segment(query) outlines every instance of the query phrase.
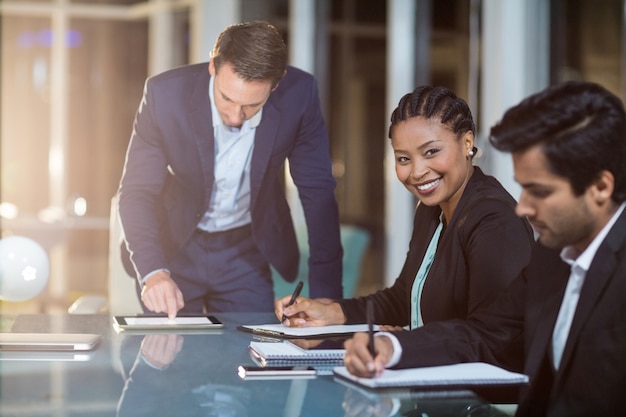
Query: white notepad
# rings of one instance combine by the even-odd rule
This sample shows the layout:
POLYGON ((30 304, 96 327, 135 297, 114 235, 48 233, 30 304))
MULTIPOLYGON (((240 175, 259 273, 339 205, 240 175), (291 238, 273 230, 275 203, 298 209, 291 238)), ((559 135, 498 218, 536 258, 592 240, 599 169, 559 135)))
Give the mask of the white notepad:
POLYGON ((256 358, 265 362, 270 361, 342 361, 346 349, 303 349, 288 341, 278 342, 259 342, 251 341, 249 347, 256 358))
POLYGON ((370 388, 392 388, 454 386, 489 385, 512 385, 528 383, 528 376, 520 373, 512 372, 494 365, 480 362, 474 362, 440 366, 404 369, 396 370, 386 369, 381 376, 373 378, 360 378, 349 373, 345 367, 338 367, 333 370, 336 375, 370 388))

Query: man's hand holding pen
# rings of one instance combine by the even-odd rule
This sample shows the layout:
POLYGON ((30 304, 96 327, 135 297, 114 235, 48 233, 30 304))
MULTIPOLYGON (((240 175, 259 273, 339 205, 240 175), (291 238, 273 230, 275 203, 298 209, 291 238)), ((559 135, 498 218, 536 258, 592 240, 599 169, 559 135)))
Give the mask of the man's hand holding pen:
POLYGON ((370 333, 356 333, 353 337, 345 342, 346 352, 344 356, 344 363, 349 372, 357 376, 370 378, 378 376, 383 372, 387 363, 389 363, 393 353, 393 345, 390 339, 385 336, 381 336, 373 337, 373 343, 375 354, 374 358, 370 352, 370 333))
POLYGON ((368 327, 368 333, 356 333, 353 338, 346 341, 345 344, 346 352, 344 356, 344 363, 349 372, 360 377, 375 377, 380 375, 384 370, 386 365, 391 359, 393 352, 393 345, 390 339, 384 336, 374 337, 374 308, 371 299, 368 299, 366 303, 366 320, 368 327))

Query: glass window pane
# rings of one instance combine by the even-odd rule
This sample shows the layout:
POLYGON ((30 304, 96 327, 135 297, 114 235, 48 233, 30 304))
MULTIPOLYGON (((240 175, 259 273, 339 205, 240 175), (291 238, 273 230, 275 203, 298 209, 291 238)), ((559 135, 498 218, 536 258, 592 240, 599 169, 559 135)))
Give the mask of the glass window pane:
POLYGON ((133 118, 142 95, 143 85, 147 72, 147 39, 148 25, 146 21, 135 21, 83 20, 75 19, 70 22, 74 41, 68 49, 69 65, 71 75, 68 94, 69 140, 67 163, 70 196, 82 196, 88 202, 87 215, 108 217, 111 198, 116 191, 122 170, 126 148, 131 134, 133 118))
MULTIPOLYGON (((86 203, 86 217, 108 220, 112 197, 117 190, 122 171, 126 150, 132 129, 133 118, 142 95, 143 86, 147 72, 148 30, 148 21, 122 21, 73 19, 70 26, 74 41, 68 48, 69 66, 71 74, 68 95, 68 147, 67 151, 68 199, 67 211, 71 213, 74 208, 81 209, 76 199, 83 199, 86 203)), ((101 227, 76 230, 68 236, 68 285, 77 294, 88 292, 106 292, 109 235, 108 222, 101 227)))
POLYGON ((68 18, 67 30, 63 35, 65 51, 55 57, 66 60, 67 73, 62 78, 67 84, 54 77, 52 48, 54 37, 50 18, 9 15, 2 17, 1 74, 1 187, 0 202, 12 204, 14 219, 4 218, 0 225, 2 234, 16 234, 30 237, 42 245, 50 257, 51 269, 49 284, 41 295, 24 303, 4 303, 1 308, 34 309, 38 311, 62 311, 82 293, 107 294, 109 201, 117 189, 135 112, 142 95, 143 84, 147 73, 147 21, 118 21, 68 18), (58 207, 51 208, 50 161, 52 136, 61 132, 61 177, 68 198, 58 207), (67 120, 51 122, 53 114, 67 115, 67 120), (56 220, 51 222, 42 217, 42 213, 54 214, 56 220), (51 93, 60 88, 61 100, 51 93), (66 112, 55 112, 66 105, 66 112), (56 129, 59 123, 67 128, 56 129))
POLYGON ((623 54, 623 25, 624 7, 623 0, 600 0, 592 2, 581 0, 553 0, 551 4, 551 83, 557 83, 569 80, 581 80, 597 82, 613 92, 621 96, 624 89, 624 73, 622 68, 623 54))
POLYGON ((12 16, 2 18, 2 60, 1 74, 2 78, 1 129, 2 134, 1 163, 1 201, 14 204, 20 213, 33 215, 48 204, 48 151, 50 135, 50 48, 51 42, 50 19, 12 16))
MULTIPOLYGON (((91 4, 114 5, 131 5, 145 3, 151 0, 70 0, 70 3, 76 3, 85 4, 87 3, 91 4)), ((46 0, 49 1, 51 0, 46 0)))

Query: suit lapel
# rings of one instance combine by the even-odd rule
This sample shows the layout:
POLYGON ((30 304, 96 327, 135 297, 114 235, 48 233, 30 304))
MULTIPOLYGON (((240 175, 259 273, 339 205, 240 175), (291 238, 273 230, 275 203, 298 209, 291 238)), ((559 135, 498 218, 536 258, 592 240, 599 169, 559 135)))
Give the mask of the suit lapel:
MULTIPOLYGON (((525 372, 532 377, 537 375, 543 359, 547 354, 551 358, 551 343, 552 335, 569 276, 569 269, 568 265, 562 262, 559 257, 559 265, 555 268, 549 268, 552 276, 548 277, 542 277, 547 285, 541 285, 541 292, 550 294, 543 304, 543 306, 535 319, 536 327, 531 335, 524 335, 532 340, 526 355, 526 361, 525 372)), ((530 296, 537 296, 536 292, 530 296)))
POLYGON ((189 117, 192 134, 197 146, 202 172, 202 176, 204 183, 203 191, 205 194, 205 207, 208 207, 210 198, 214 175, 214 141, 212 115, 211 105, 208 96, 209 78, 208 69, 206 75, 199 75, 193 86, 191 93, 189 117))
POLYGON ((268 101, 263 108, 262 120, 256 129, 254 143, 254 148, 251 163, 250 174, 251 196, 251 207, 254 207, 256 199, 268 166, 277 136, 278 127, 280 124, 281 115, 278 109, 268 101))
MULTIPOLYGON (((620 216, 605 239, 599 247, 587 273, 565 347, 561 364, 560 371, 566 368, 571 357, 579 334, 584 326, 585 322, 597 304, 605 288, 612 279, 617 263, 616 254, 623 245, 626 231, 626 210, 620 216)), ((557 376, 562 375, 564 372, 559 372, 557 376)))

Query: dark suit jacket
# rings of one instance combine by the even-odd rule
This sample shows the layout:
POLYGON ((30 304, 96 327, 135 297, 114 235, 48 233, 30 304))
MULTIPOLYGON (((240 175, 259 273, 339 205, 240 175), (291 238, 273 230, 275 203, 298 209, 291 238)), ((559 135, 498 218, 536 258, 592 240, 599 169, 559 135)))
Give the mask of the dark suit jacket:
POLYGON ((624 414, 623 398, 626 391, 626 214, 624 211, 599 248, 586 276, 559 370, 553 371, 550 360, 552 334, 570 272, 569 266, 560 259, 559 250, 550 250, 538 243, 534 249, 531 261, 516 280, 492 303, 466 322, 456 321, 429 324, 413 332, 398 333, 403 349, 401 367, 422 366, 471 361, 497 362, 510 345, 523 342, 525 359, 524 371, 530 378, 530 384, 521 393, 517 416, 615 416, 624 414))
MULTIPOLYGON (((434 261, 424 285, 421 300, 422 317, 425 323, 455 318, 464 319, 472 315, 479 305, 490 299, 502 289, 506 288, 528 262, 534 240, 532 230, 527 221, 517 217, 514 210, 516 202, 495 178, 486 175, 476 166, 475 171, 471 177, 452 217, 441 235, 434 261)), ((441 211, 438 206, 430 207, 420 204, 416 209, 412 236, 406 260, 399 276, 393 285, 370 296, 340 302, 349 323, 363 322, 365 318, 366 299, 373 299, 376 323, 405 326, 410 323, 411 288, 434 231, 438 224, 441 211)))
MULTIPOLYGON (((168 267, 168 261, 175 252, 183 248, 208 207, 214 182, 214 143, 211 108, 208 93, 209 83, 208 62, 177 68, 148 79, 134 124, 119 192, 119 208, 127 245, 137 274, 142 276, 156 269, 168 267)), ((253 236, 261 252, 286 280, 293 281, 297 274, 299 255, 294 229, 284 191, 284 161, 289 158, 291 175, 298 189, 308 227, 310 247, 310 296, 341 297, 342 251, 340 240, 338 209, 334 194, 335 181, 332 175, 327 131, 322 117, 315 79, 311 75, 289 66, 286 74, 263 108, 262 121, 256 130, 255 143, 251 164, 251 211, 253 236)))

